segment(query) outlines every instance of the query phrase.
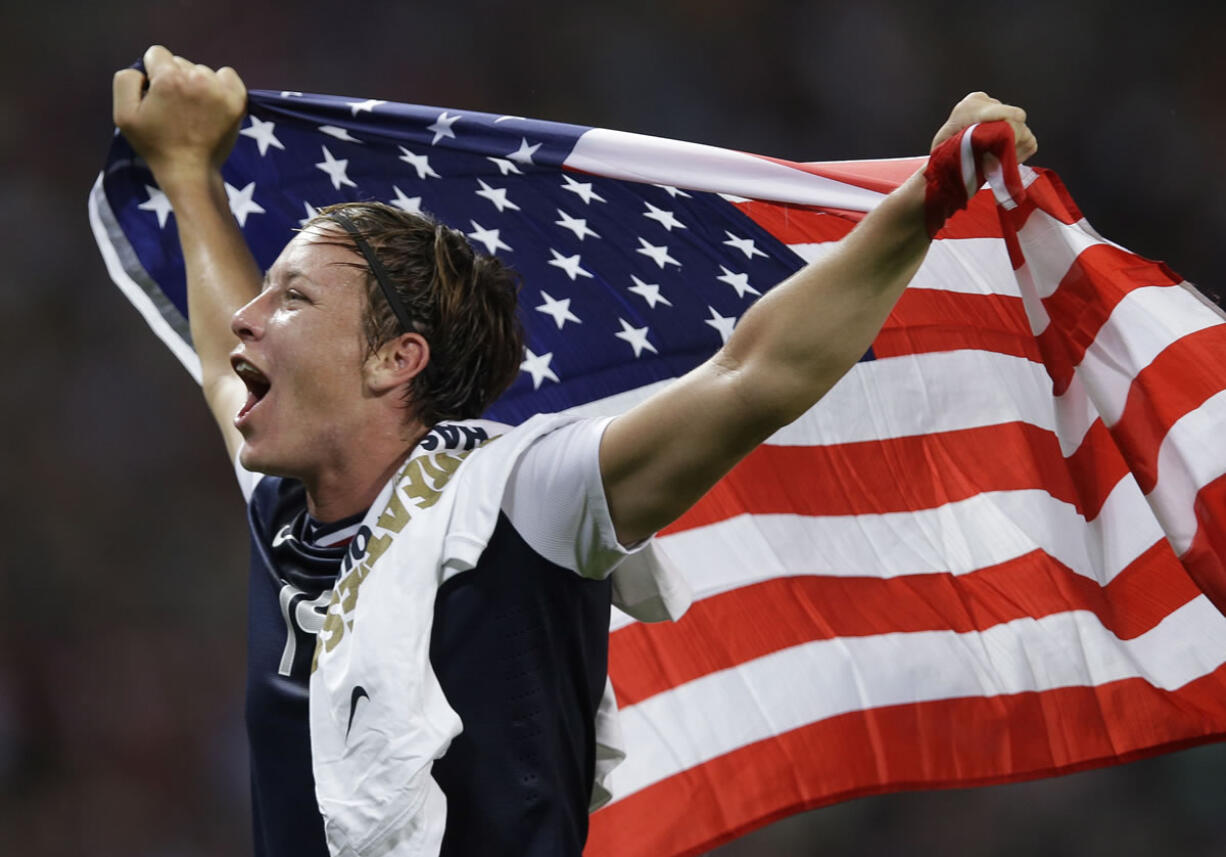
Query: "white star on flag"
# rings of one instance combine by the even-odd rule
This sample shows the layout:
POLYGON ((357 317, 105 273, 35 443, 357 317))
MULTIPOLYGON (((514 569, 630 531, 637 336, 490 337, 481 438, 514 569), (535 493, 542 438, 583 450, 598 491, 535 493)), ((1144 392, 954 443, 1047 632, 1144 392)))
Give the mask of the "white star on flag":
POLYGON ((315 164, 317 168, 329 175, 333 183, 335 189, 339 190, 343 186, 357 187, 355 183, 347 176, 348 159, 335 159, 325 145, 321 147, 326 160, 315 164))
POLYGON ((684 191, 676 187, 662 184, 655 185, 667 192, 672 198, 681 197, 691 198, 691 195, 684 191))
POLYGON ((549 366, 553 356, 551 351, 538 356, 529 348, 525 347, 526 356, 520 367, 521 371, 526 371, 532 376, 534 389, 538 389, 545 378, 559 383, 559 378, 549 366))
POLYGON ((573 179, 568 175, 562 176, 564 182, 563 189, 574 193, 580 197, 586 204, 590 204, 593 199, 602 202, 607 202, 604 198, 594 191, 592 183, 585 183, 579 182, 573 179))
POLYGON ((635 251, 649 257, 658 264, 660 268, 664 268, 666 264, 672 264, 681 267, 680 263, 669 254, 667 246, 663 245, 653 245, 649 243, 644 239, 640 237, 639 241, 642 246, 635 251))
POLYGON ((394 185, 395 199, 389 201, 392 205, 408 213, 421 215, 421 196, 409 197, 398 187, 394 185))
POLYGON ((427 177, 440 178, 439 174, 433 170, 428 161, 428 156, 424 155, 418 155, 402 146, 398 146, 402 154, 398 159, 410 164, 417 171, 419 180, 427 177))
POLYGON ((533 166, 534 162, 532 156, 540 147, 543 144, 539 143, 530 146, 525 138, 521 138, 521 143, 518 149, 506 156, 509 159, 525 166, 533 166))
POLYGON ((476 191, 476 195, 486 198, 494 204, 500 213, 507 208, 514 210, 520 210, 520 206, 509 200, 506 188, 493 188, 482 180, 478 179, 478 183, 482 186, 482 190, 476 191))
POLYGON ((593 275, 580 266, 580 253, 569 257, 565 257, 557 251, 551 248, 550 251, 555 258, 546 263, 561 268, 569 277, 571 281, 575 280, 577 276, 581 276, 591 278, 593 275))
POLYGON ((522 171, 512 162, 505 158, 487 156, 487 160, 493 162, 499 169, 502 176, 510 174, 522 174, 522 171))
POLYGON ((752 258, 755 256, 767 257, 766 253, 756 248, 754 240, 749 238, 739 238, 730 231, 724 230, 730 240, 722 242, 725 245, 731 246, 745 253, 747 258, 752 258))
POLYGON ((149 195, 149 199, 137 207, 141 210, 155 212, 160 229, 164 227, 169 214, 174 210, 166 194, 156 187, 144 185, 149 195))
POLYGON ((657 350, 647 339, 649 327, 633 328, 626 320, 619 318, 623 330, 614 335, 630 344, 634 350, 634 354, 636 358, 640 357, 641 352, 645 349, 657 354, 657 350))
POLYGON ((641 280, 636 276, 632 275, 632 279, 636 285, 629 287, 628 290, 641 296, 648 302, 650 308, 654 309, 657 303, 662 303, 668 306, 672 306, 671 302, 660 293, 660 286, 657 284, 650 284, 641 280))
POLYGON ((304 201, 304 205, 306 212, 306 217, 298 221, 300 227, 304 227, 307 223, 318 215, 318 210, 309 203, 304 201))
POLYGON ((254 180, 240 190, 225 182, 225 189, 227 194, 229 206, 233 215, 241 227, 245 227, 245 222, 249 214, 256 213, 266 213, 263 208, 253 200, 253 196, 255 188, 254 180))
POLYGON ((250 126, 239 131, 240 135, 255 139, 261 157, 265 156, 267 150, 270 146, 284 151, 284 146, 274 134, 275 122, 262 120, 252 114, 250 126))
POLYGON ((383 100, 372 99, 368 99, 363 101, 350 104, 350 108, 354 117, 360 112, 364 111, 373 113, 374 107, 387 103, 383 100))
POLYGON ((347 129, 342 127, 328 125, 318 126, 318 131, 343 141, 362 144, 364 142, 357 138, 353 137, 347 129))
POLYGON ((723 273, 715 279, 730 285, 736 290, 738 297, 743 297, 747 292, 756 295, 762 294, 750 285, 747 273, 736 273, 721 265, 720 268, 723 273))
POLYGON ((556 209, 561 218, 554 223, 573 232, 581 242, 587 234, 599 238, 599 234, 587 226, 586 219, 578 218, 573 218, 560 209, 556 209))
POLYGON ((541 295, 545 303, 535 308, 539 311, 553 317, 559 330, 563 328, 566 321, 581 323, 580 319, 570 311, 570 299, 556 300, 550 295, 542 290, 541 295))
POLYGON ((468 237, 477 242, 483 243, 486 247, 488 255, 493 255, 500 249, 512 251, 511 247, 499 238, 500 229, 486 229, 474 220, 470 220, 475 232, 468 233, 468 237))
POLYGON ((450 115, 445 109, 440 114, 435 123, 427 127, 427 130, 434 132, 434 137, 431 142, 431 145, 436 145, 443 137, 456 138, 452 125, 463 116, 460 114, 450 115))
POLYGON ((706 324, 712 327, 718 331, 721 337, 722 342, 726 343, 732 333, 736 323, 736 317, 727 317, 720 315, 713 307, 708 306, 712 318, 704 320, 706 324))
POLYGON ((674 227, 683 229, 688 228, 676 218, 673 212, 667 211, 656 207, 649 202, 643 201, 648 210, 643 212, 643 216, 657 221, 667 230, 671 232, 674 227))

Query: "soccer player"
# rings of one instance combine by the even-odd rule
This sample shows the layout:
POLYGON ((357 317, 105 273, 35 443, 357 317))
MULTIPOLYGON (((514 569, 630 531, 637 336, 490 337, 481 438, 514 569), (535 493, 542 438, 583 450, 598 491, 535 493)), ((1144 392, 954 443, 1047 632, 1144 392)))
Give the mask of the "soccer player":
MULTIPOLYGON (((191 334, 202 368, 203 391, 248 496, 253 541, 250 586, 248 719, 256 853, 270 857, 323 857, 332 839, 316 799, 308 693, 316 636, 325 626, 344 556, 361 558, 369 540, 349 545, 386 485, 417 455, 444 447, 466 454, 491 433, 474 419, 516 378, 524 347, 516 313, 516 276, 495 259, 477 254, 456 230, 374 202, 325 208, 301 230, 267 272, 259 271, 229 211, 220 168, 233 145, 245 110, 246 88, 232 68, 212 70, 153 46, 144 54, 145 71, 122 70, 114 78, 114 119, 172 203, 187 270, 191 334)), ((580 855, 586 835, 589 804, 597 777, 598 715, 605 692, 611 575, 625 558, 649 550, 651 535, 678 517, 757 444, 813 406, 865 352, 924 256, 933 232, 966 191, 927 181, 921 171, 893 192, 831 253, 773 289, 748 311, 717 355, 658 394, 615 419, 566 421, 529 443, 504 484, 487 486, 498 520, 475 566, 458 574, 439 568, 427 658, 463 728, 429 772, 446 800, 445 819, 436 818, 443 855, 580 855)), ((934 139, 933 149, 975 122, 1008 122, 1022 161, 1037 149, 1023 111, 975 92, 959 102, 934 139)), ((357 685, 349 702, 349 728, 370 694, 357 685)), ((394 830, 369 853, 397 853, 394 830)))

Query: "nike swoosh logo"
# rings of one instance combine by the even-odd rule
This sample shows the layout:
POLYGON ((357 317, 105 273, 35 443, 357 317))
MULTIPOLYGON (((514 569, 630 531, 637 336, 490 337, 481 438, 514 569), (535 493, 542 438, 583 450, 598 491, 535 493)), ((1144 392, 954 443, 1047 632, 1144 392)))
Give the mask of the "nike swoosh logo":
POLYGON ((363 697, 369 699, 369 693, 360 685, 356 685, 351 692, 351 697, 348 723, 346 733, 347 740, 351 728, 358 701, 363 697))
POLYGON ((287 541, 294 540, 291 525, 287 524, 273 537, 272 543, 272 547, 276 547, 287 541))

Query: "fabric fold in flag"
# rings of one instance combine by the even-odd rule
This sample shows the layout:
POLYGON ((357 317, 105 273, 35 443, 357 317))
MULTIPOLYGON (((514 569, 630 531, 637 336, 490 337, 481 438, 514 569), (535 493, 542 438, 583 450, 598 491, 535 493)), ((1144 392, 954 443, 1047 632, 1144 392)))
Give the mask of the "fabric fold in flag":
MULTIPOLYGON (((868 353, 813 410, 775 434, 658 539, 697 594, 690 615, 673 625, 645 625, 616 612, 610 630, 610 678, 622 709, 628 759, 613 775, 613 802, 593 815, 587 854, 653 857, 695 855, 787 813, 881 791, 1008 782, 1120 762, 1226 737, 1226 407, 1226 316, 1165 265, 1142 258, 1097 235, 1053 172, 1008 163, 1008 147, 996 146, 999 161, 969 183, 991 180, 937 231, 931 251, 868 353)), ((821 257, 924 158, 802 164, 694 144, 513 116, 289 92, 252 92, 236 148, 223 169, 231 210, 263 268, 320 206, 374 199, 441 219, 520 271, 527 345, 519 379, 485 416, 515 424, 538 412, 620 413, 714 354, 753 301, 807 262, 821 257)), ((91 222, 112 278, 197 380, 173 210, 145 167, 118 135, 89 200, 91 222)))

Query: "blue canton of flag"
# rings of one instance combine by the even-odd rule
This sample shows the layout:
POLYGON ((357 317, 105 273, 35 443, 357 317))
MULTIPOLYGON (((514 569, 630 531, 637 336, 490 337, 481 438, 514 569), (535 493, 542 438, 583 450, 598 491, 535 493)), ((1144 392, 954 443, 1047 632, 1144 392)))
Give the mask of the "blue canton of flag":
MULTIPOLYGON (((267 269, 295 231, 322 206, 343 201, 383 201, 409 212, 430 214, 466 235, 476 250, 498 256, 522 275, 521 314, 529 337, 519 379, 486 416, 515 424, 537 412, 556 411, 683 374, 711 355, 727 338, 737 320, 754 299, 804 264, 802 259, 719 194, 596 176, 567 170, 566 161, 586 127, 474 112, 288 92, 253 91, 238 142, 223 171, 230 207, 260 266, 267 269)), ((163 314, 187 342, 185 273, 169 203, 121 135, 115 137, 104 179, 105 194, 144 271, 155 280, 176 312, 163 314)))

